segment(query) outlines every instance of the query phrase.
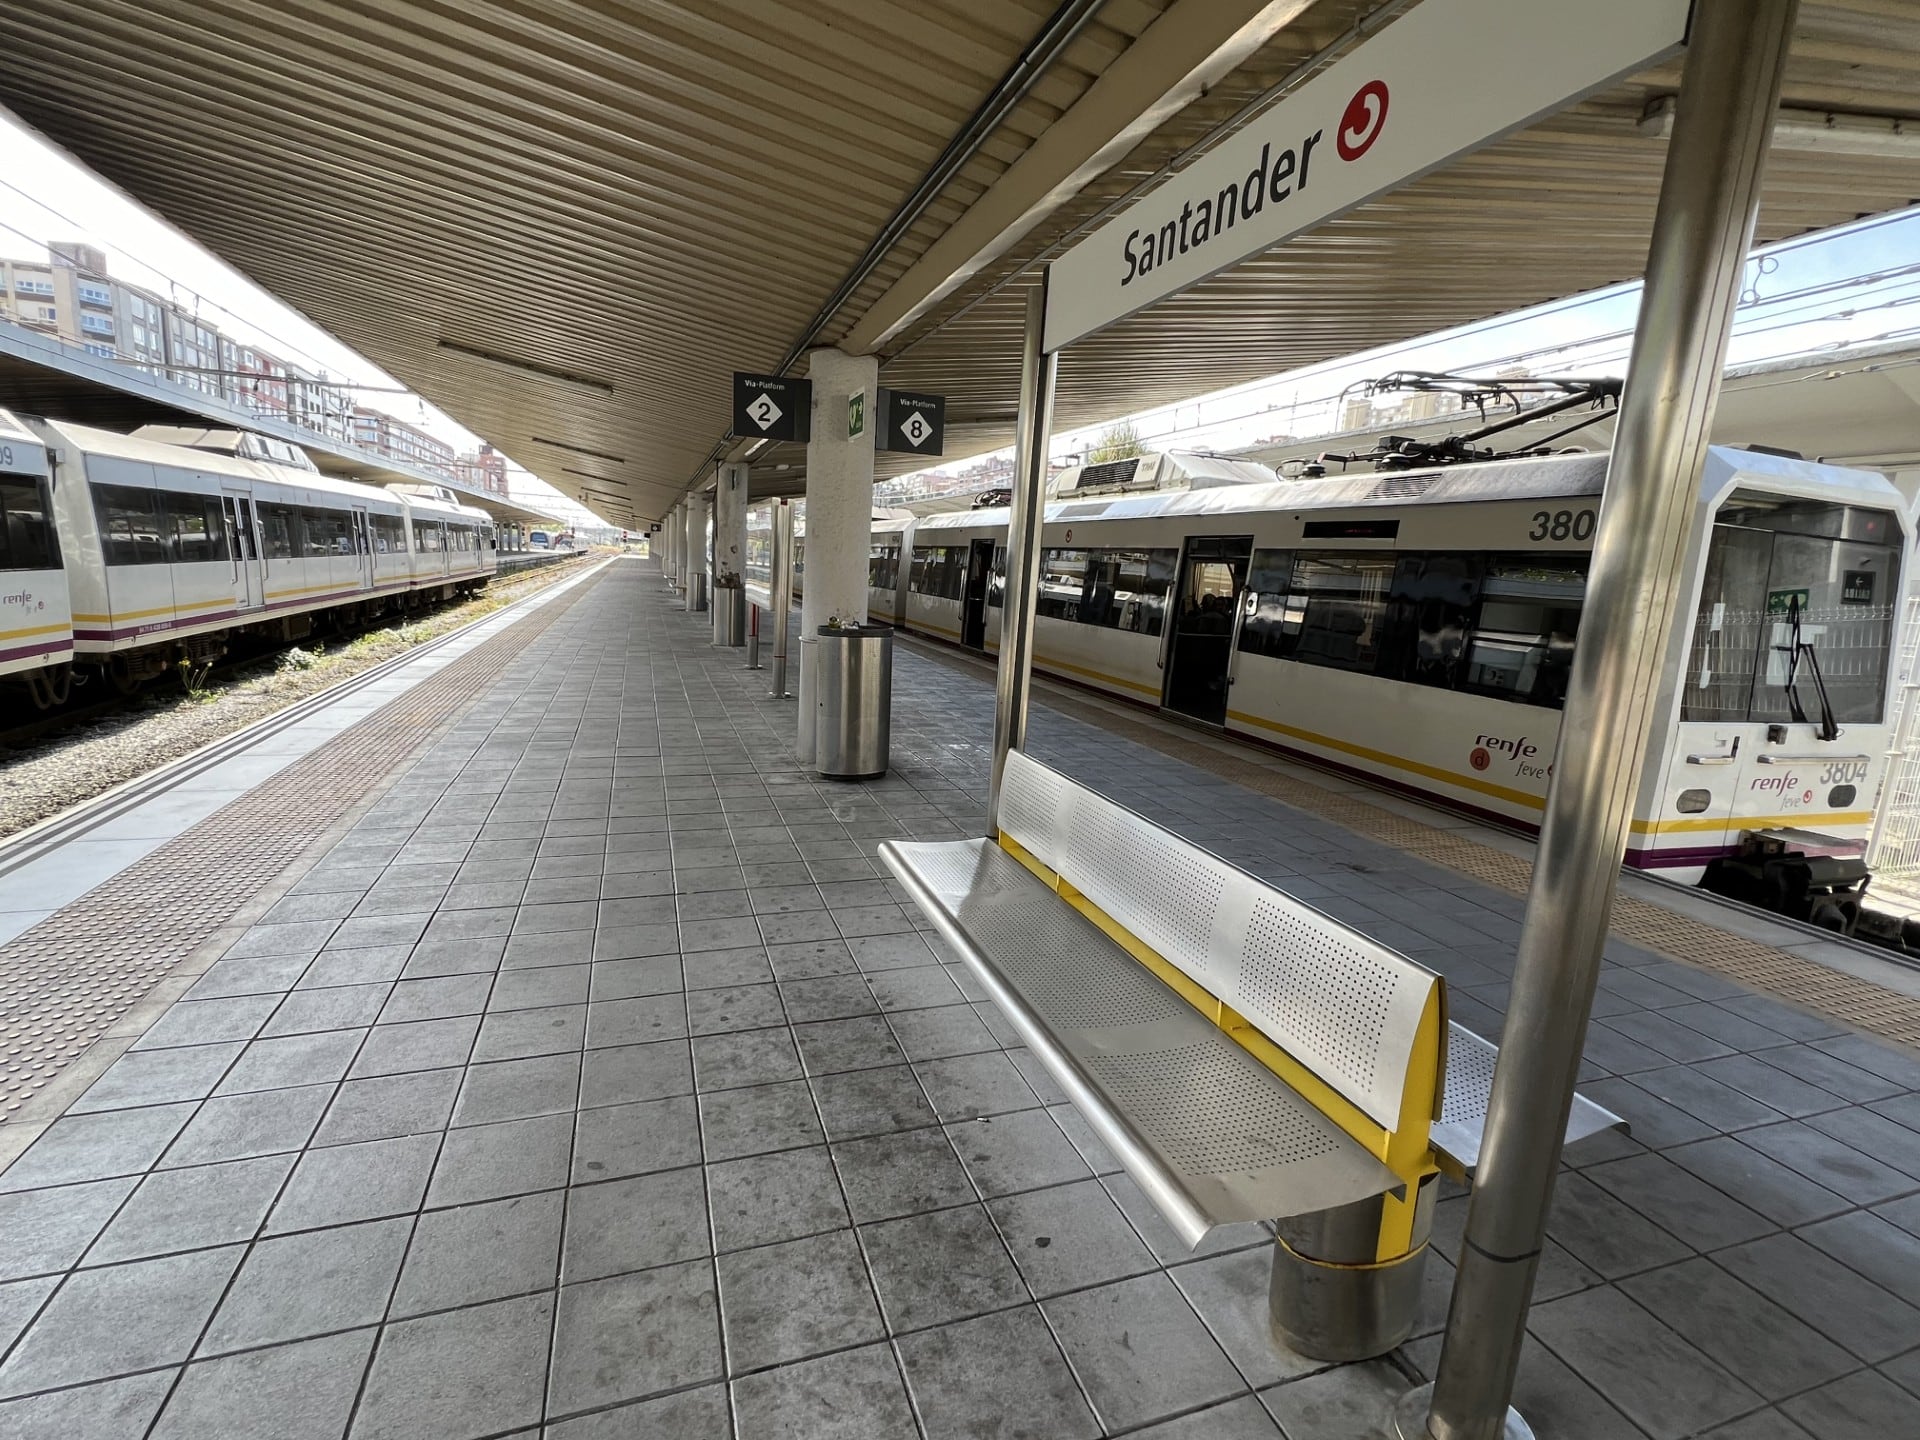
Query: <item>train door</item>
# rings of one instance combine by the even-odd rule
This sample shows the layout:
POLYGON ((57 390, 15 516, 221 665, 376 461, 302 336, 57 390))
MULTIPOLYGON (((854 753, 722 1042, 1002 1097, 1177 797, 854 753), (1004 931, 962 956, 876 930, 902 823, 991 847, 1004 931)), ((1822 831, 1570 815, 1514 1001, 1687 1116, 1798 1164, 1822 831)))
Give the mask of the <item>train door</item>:
POLYGON ((356 505, 352 507, 352 542, 356 564, 356 580, 360 590, 371 590, 375 584, 373 531, 369 514, 364 506, 356 505))
POLYGON ((1166 708, 1213 725, 1225 725, 1234 637, 1253 544, 1251 536, 1229 537, 1189 537, 1183 555, 1173 607, 1163 703, 1166 708))
POLYGON ((986 615, 988 592, 992 576, 995 542, 990 538, 972 540, 966 577, 962 626, 962 644, 970 648, 984 649, 986 633, 986 615))
POLYGON ((222 519, 228 535, 229 552, 232 565, 235 609, 242 611, 258 609, 264 603, 264 567, 260 547, 260 536, 255 522, 254 503, 250 494, 244 491, 228 489, 222 495, 222 519))

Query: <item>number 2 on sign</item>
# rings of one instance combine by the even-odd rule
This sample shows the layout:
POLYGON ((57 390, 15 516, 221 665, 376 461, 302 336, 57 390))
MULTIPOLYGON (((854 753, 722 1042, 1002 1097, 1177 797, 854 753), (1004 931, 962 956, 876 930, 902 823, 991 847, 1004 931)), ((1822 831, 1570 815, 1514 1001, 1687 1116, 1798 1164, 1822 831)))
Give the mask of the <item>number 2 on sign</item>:
POLYGON ((1590 508, 1577 511, 1563 510, 1551 512, 1544 510, 1534 513, 1533 528, 1527 536, 1534 541, 1552 540, 1559 541, 1571 540, 1582 542, 1591 540, 1596 527, 1598 513, 1590 508))

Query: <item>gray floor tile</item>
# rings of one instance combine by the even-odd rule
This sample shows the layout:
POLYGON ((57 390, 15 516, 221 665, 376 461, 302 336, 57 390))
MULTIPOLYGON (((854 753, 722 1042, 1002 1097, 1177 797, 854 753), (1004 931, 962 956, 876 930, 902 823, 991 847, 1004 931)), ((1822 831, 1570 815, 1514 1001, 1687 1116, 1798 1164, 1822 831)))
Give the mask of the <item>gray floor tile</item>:
POLYGON ((567 1284, 688 1260, 710 1253, 710 1234, 703 1177, 698 1167, 687 1168, 574 1188, 569 1192, 561 1277, 567 1284))
POLYGON ((943 1131, 935 1126, 835 1143, 832 1149, 853 1219, 861 1224, 974 1201, 974 1190, 943 1131))
POLYGON ((1315 1440, 1368 1440, 1387 1431, 1386 1421, 1407 1384, 1391 1366, 1378 1360, 1361 1364, 1338 1367, 1296 1379, 1260 1393, 1260 1399, 1288 1436, 1311 1437, 1315 1440))
POLYGON ((1285 1440, 1276 1423, 1257 1398, 1249 1396, 1184 1417, 1164 1422, 1134 1433, 1138 1440, 1285 1440))
POLYGON ((684 977, 680 956, 671 954, 657 956, 597 962, 590 966, 589 999, 595 1002, 674 993, 683 990, 684 977))
POLYGON ((43 1276, 0 1283, 0 1355, 4 1355, 37 1314, 41 1306, 59 1284, 61 1277, 56 1275, 43 1276))
POLYGON ((917 1063, 913 1068, 941 1121, 950 1122, 1034 1107, 1040 1103, 1008 1055, 991 1053, 951 1057, 917 1063))
POLYGON ((177 1046, 196 1046, 222 1042, 251 1041, 279 1002, 271 993, 211 999, 184 999, 170 1008, 135 1042, 134 1051, 177 1046))
POLYGON ((0 1281, 58 1272, 73 1267, 139 1182, 134 1176, 0 1195, 0 1234, 6 1237, 0 1248, 0 1281))
POLYGON ((1805 1223, 1849 1208, 1849 1202, 1733 1137, 1721 1136, 1665 1151, 1666 1157, 1731 1196, 1735 1196, 1778 1225, 1791 1226, 1805 1223))
POLYGON ((1883 1360, 1920 1345, 1920 1311, 1797 1237, 1779 1234, 1716 1255, 1721 1265, 1829 1338, 1869 1363, 1883 1360))
POLYGON ((586 1052, 583 1065, 580 1104, 586 1107, 657 1099, 694 1092, 690 1045, 683 1041, 671 1041, 586 1052))
POLYGON ((112 1377, 184 1360, 242 1256, 244 1247, 234 1246, 84 1271, 69 1278, 18 1342, 0 1369, 0 1398, 112 1377))
POLYGON ((200 1358, 379 1322, 383 1316, 408 1243, 412 1222, 404 1217, 312 1231, 266 1240, 251 1248, 198 1349, 200 1358))
POLYGON ((727 1034, 709 1034, 696 1037, 692 1043, 696 1086, 704 1092, 798 1080, 803 1072, 790 1034, 784 1026, 776 1029, 759 1029, 727 1034))
POLYGON ((812 1092, 805 1081, 790 1082, 714 1092, 699 1096, 700 1122, 708 1163, 818 1144, 824 1139, 812 1092))
POLYGON ((659 1436, 669 1440, 733 1440, 733 1424, 725 1386, 715 1384, 695 1390, 607 1410, 549 1426, 545 1432, 546 1440, 633 1440, 637 1436, 659 1436))
POLYGON ((685 958, 685 982, 689 991, 769 984, 774 978, 765 950, 760 946, 757 928, 752 940, 745 945, 723 949, 705 950, 685 958))
POLYGON ((1640 1214, 1700 1251, 1711 1251, 1774 1231, 1776 1225, 1662 1156, 1647 1154, 1588 1167, 1583 1173, 1640 1214))
POLYGON ((584 1045, 587 1006, 566 1005, 489 1013, 481 1022, 471 1057, 474 1063, 505 1060, 579 1051, 584 1045))
POLYGON ((722 1360, 718 1315, 710 1262, 697 1261, 563 1287, 555 1332, 548 1404, 548 1413, 556 1418, 721 1378, 722 1360))
POLYGON ((564 1192, 552 1191, 431 1212, 419 1216, 389 1313, 396 1319, 426 1311, 469 1305, 551 1287, 557 1280, 564 1201, 564 1192))
POLYGON ((719 1294, 730 1368, 735 1375, 881 1339, 885 1333, 860 1249, 851 1230, 842 1230, 725 1254, 718 1261, 719 1294))
POLYGON ((1157 1262, 1104 1189, 1091 1179, 990 1201, 988 1205, 1025 1279, 1040 1298, 1145 1273, 1157 1268, 1157 1262))
MULTIPOLYGON (((1288 1380, 1324 1367, 1323 1363, 1300 1356, 1277 1344, 1272 1330, 1268 1296, 1273 1260, 1272 1248, 1262 1245, 1173 1267, 1168 1273, 1247 1382, 1256 1388, 1288 1380)), ((1451 1272, 1443 1260, 1432 1263, 1432 1270, 1451 1272)))
POLYGON ((302 1156, 267 1221, 267 1233, 278 1233, 410 1213, 419 1207, 441 1138, 436 1133, 313 1150, 302 1156))
POLYGON ((915 1433, 913 1414, 893 1356, 888 1346, 878 1345, 831 1355, 743 1377, 732 1385, 738 1440, 900 1440, 915 1433))
POLYGON ((1858 1205, 1870 1205, 1914 1190, 1917 1181, 1805 1122, 1795 1121, 1742 1132, 1741 1140, 1858 1205))
POLYGON ((885 1017, 877 1015, 866 1015, 794 1026, 793 1035, 808 1074, 815 1075, 901 1064, 906 1060, 885 1017))
POLYGON ((239 1042, 145 1051, 132 1049, 116 1059, 70 1108, 69 1113, 74 1114, 202 1099, 211 1093, 244 1046, 239 1042))
POLYGON ((586 1046, 595 1049, 683 1038, 688 1034, 685 997, 677 992, 624 999, 592 1002, 587 1008, 586 1046))
POLYGON ((849 1216, 833 1161, 825 1146, 750 1157, 711 1165, 706 1173, 716 1246, 721 1252, 788 1240, 848 1226, 849 1216))
POLYGON ((1044 1436, 1061 1440, 1097 1436, 1102 1432, 1038 1309, 1030 1306, 910 1335, 900 1342, 900 1358, 929 1440, 957 1440, 987 1434, 1044 1436))
MULTIPOLYGON (((299 1150, 308 1143, 335 1091, 331 1084, 324 1084, 215 1097, 202 1104, 166 1152, 163 1164, 167 1167, 187 1166, 299 1150)), ((20 1168, 16 1165, 7 1178, 20 1168)))
POLYGON ((454 1129, 446 1133, 425 1198, 429 1207, 465 1204, 562 1186, 567 1182, 572 1140, 572 1116, 561 1114, 454 1129))
POLYGON ((836 1142, 933 1124, 936 1117, 915 1074, 906 1065, 817 1076, 811 1083, 828 1138, 836 1142))
POLYGON ((1806 1395, 1782 1403, 1781 1409, 1819 1440, 1886 1440, 1894 1435, 1912 1435, 1920 1425, 1920 1400, 1873 1372, 1859 1372, 1806 1395))
POLYGON ((174 1381, 174 1371, 168 1370, 98 1383, 0 1403, 0 1433, 12 1440, 132 1440, 142 1440, 174 1381))
POLYGON ((983 1207, 972 1205, 863 1226, 859 1233, 889 1327, 895 1334, 963 1319, 1022 1303, 1030 1297, 983 1207))
POLYGON ((215 1096, 336 1082, 344 1076, 364 1037, 364 1029, 326 1031, 258 1040, 247 1046, 215 1091, 215 1096))
POLYGON ((437 1132, 446 1127, 463 1074, 459 1068, 445 1068, 348 1081, 341 1085, 311 1143, 317 1147, 437 1132))
POLYGON ((1245 1389, 1244 1382, 1171 1281, 1165 1276, 1152 1274, 1044 1301, 1043 1308, 1066 1355, 1084 1385, 1099 1418, 1109 1431, 1138 1426, 1232 1397, 1245 1389), (1139 1364, 1139 1355, 1155 1356, 1152 1366, 1139 1364))
POLYGON ((187 1367, 152 1433, 152 1440, 257 1440, 268 1435, 277 1440, 337 1440, 345 1429, 377 1332, 370 1328, 199 1362, 187 1367))
POLYGON ((95 1265, 252 1240, 297 1157, 285 1154, 207 1166, 154 1172, 147 1177, 87 1253, 86 1264, 95 1265))
POLYGON ((1559 1299, 1533 1310, 1529 1327, 1578 1373, 1657 1440, 1672 1440, 1721 1423, 1759 1405, 1761 1397, 1621 1293, 1604 1287, 1559 1299))
POLYGON ((1887 1288, 1911 1305, 1920 1305, 1920 1238, 1868 1212, 1856 1211, 1809 1225, 1798 1231, 1799 1237, 1887 1288))
POLYGON ((500 1433, 539 1422, 554 1306, 552 1297, 543 1293, 392 1323, 382 1333, 350 1440, 457 1440, 500 1433))
POLYGON ((1089 1178, 1092 1173, 1047 1111, 1034 1109, 979 1118, 946 1127, 958 1154, 981 1194, 987 1198, 1089 1178))
POLYGON ((1605 1277, 1614 1278, 1687 1258, 1689 1248, 1618 1199, 1580 1174, 1563 1174, 1556 1185, 1547 1233, 1578 1260, 1605 1277))
POLYGON ((472 1058, 490 1058, 474 1054, 474 1041, 481 1024, 479 1015, 374 1026, 348 1074, 360 1078, 464 1065, 472 1058))
POLYGON ((571 1162, 571 1179, 576 1184, 640 1174, 700 1163, 702 1156, 697 1104, 691 1095, 660 1100, 601 1107, 579 1113, 571 1162))
POLYGON ((1775 1400, 1824 1383, 1857 1367, 1857 1362, 1841 1349, 1709 1261, 1702 1258, 1621 1281, 1621 1289, 1740 1380, 1769 1399, 1775 1400))
POLYGON ((464 1072, 458 1100, 452 1111, 452 1124, 463 1126, 573 1111, 578 1100, 582 1062, 580 1053, 566 1053, 469 1066, 464 1072))
MULTIPOLYGON (((297 989, 282 1002, 261 1032, 266 1038, 362 1028, 372 1024, 377 1017, 391 988, 389 983, 377 983, 297 989)), ((306 979, 314 978, 310 969, 306 979)))

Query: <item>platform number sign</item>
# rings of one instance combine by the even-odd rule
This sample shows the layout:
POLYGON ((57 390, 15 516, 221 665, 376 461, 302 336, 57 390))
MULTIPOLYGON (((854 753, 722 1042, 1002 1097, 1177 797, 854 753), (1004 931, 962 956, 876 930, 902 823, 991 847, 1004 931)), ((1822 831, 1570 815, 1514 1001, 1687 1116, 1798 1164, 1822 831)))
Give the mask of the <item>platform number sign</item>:
POLYGON ((806 442, 810 437, 811 385, 807 380, 735 372, 733 379, 733 413, 730 434, 739 439, 806 442))
POLYGON ((1858 605, 1871 606, 1875 600, 1875 573, 1871 571, 1847 570, 1843 572, 1841 600, 1842 605, 1858 605))
POLYGON ((943 454, 944 432, 944 396, 883 389, 879 392, 878 411, 881 417, 881 431, 877 439, 878 448, 887 451, 909 453, 932 457, 943 454))

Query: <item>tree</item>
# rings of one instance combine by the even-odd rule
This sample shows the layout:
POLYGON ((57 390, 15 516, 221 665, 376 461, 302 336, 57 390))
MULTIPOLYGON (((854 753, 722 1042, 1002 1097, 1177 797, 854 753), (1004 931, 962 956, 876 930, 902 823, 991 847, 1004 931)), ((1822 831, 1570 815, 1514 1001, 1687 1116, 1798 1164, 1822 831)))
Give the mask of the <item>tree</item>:
POLYGON ((1085 464, 1095 464, 1126 459, 1147 454, 1146 450, 1133 423, 1123 420, 1107 427, 1103 430, 1098 441, 1085 456, 1085 464))

